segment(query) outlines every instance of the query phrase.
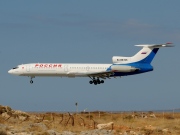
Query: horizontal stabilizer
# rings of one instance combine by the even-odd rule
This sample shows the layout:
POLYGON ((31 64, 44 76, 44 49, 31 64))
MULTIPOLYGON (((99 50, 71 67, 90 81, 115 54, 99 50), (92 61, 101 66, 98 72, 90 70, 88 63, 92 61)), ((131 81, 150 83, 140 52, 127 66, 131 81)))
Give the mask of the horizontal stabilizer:
POLYGON ((146 44, 134 45, 140 47, 154 48, 168 47, 173 47, 175 46, 171 44, 174 44, 169 42, 168 43, 162 44, 146 44))

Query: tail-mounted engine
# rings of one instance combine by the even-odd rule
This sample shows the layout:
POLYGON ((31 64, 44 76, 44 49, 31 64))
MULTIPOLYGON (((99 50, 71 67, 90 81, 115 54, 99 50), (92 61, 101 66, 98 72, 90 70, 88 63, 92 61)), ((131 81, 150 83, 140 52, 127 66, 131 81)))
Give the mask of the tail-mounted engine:
POLYGON ((112 62, 115 63, 129 63, 131 61, 131 57, 125 57, 117 56, 113 56, 112 58, 112 62))
POLYGON ((111 68, 112 71, 121 72, 132 72, 139 71, 139 69, 131 66, 121 65, 112 65, 111 68))

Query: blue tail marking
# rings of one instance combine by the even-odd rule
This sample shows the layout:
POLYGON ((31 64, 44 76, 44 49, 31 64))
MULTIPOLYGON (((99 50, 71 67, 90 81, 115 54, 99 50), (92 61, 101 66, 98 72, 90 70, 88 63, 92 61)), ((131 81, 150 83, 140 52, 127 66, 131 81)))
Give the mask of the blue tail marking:
POLYGON ((146 63, 150 64, 155 56, 159 49, 160 48, 154 48, 152 51, 147 57, 137 63, 146 63))

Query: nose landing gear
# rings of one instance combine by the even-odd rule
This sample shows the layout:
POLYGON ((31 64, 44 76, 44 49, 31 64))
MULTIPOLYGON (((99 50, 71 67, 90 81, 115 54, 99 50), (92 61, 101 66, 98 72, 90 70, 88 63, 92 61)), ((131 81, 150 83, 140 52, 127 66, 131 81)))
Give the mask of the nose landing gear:
POLYGON ((30 84, 33 84, 33 80, 32 79, 36 77, 30 77, 30 84))
POLYGON ((33 80, 30 80, 31 85, 33 82, 33 80))

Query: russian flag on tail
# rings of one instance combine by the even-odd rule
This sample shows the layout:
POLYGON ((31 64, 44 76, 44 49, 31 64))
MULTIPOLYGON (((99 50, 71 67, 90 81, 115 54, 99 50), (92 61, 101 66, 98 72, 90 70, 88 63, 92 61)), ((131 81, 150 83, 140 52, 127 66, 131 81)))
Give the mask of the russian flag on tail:
POLYGON ((140 54, 146 54, 148 52, 143 52, 140 54))

